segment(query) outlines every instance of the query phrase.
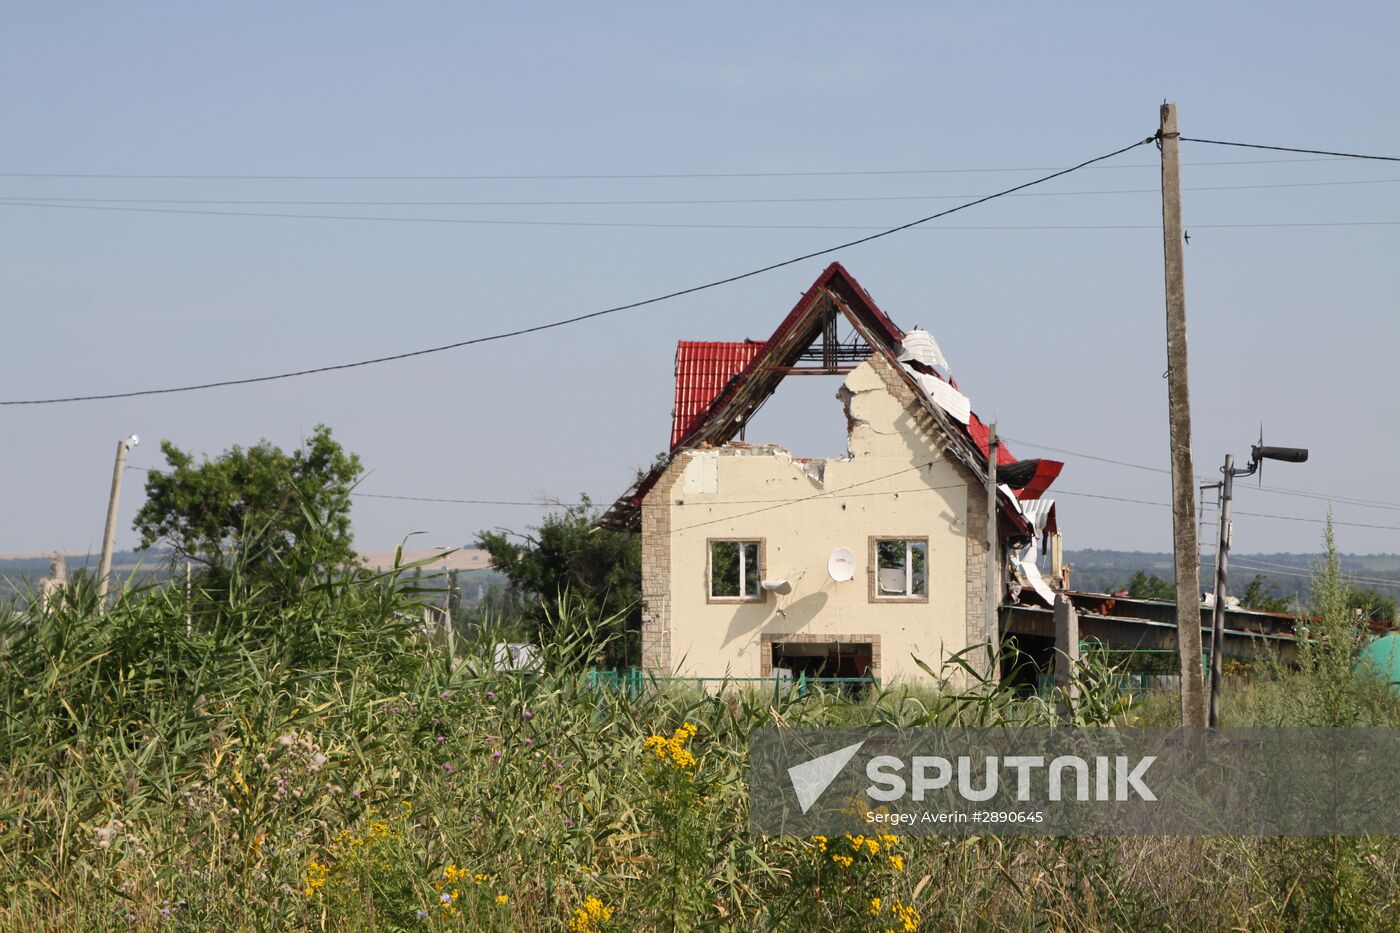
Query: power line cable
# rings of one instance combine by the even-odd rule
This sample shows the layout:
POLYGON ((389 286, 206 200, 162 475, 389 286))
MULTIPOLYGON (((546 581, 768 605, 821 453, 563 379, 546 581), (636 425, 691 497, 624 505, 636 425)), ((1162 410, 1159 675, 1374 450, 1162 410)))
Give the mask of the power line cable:
MULTIPOLYGON (((1065 495, 1147 505, 1172 509, 1171 503, 1150 500, 1074 491, 1057 488, 1053 490, 1053 497, 1065 495)), ((1327 519, 1322 519, 1234 510, 1232 515, 1264 518, 1318 524, 1327 524, 1327 519)), ((1400 526, 1394 526, 1343 521, 1332 519, 1332 525, 1340 526, 1384 530, 1400 531, 1400 526)))
MULTIPOLYGON (((1293 569, 1273 569, 1266 567, 1251 566, 1255 562, 1246 558, 1232 557, 1230 561, 1244 570, 1273 575, 1293 576, 1311 579, 1314 575, 1310 572, 1293 569)), ((1350 581, 1371 586, 1390 587, 1400 589, 1400 581, 1363 577, 1347 573, 1343 570, 1343 575, 1350 581)))
POLYGON ((1363 154, 1277 146, 1189 137, 1181 136, 1179 141, 1234 147, 1325 156, 1335 158, 1400 162, 1400 157, 1369 154, 1363 154))
MULTIPOLYGON (((154 180, 309 181, 536 181, 714 179, 792 177, 826 177, 1012 173, 1057 170, 1062 166, 943 169, 855 170, 687 173, 460 175, 317 175, 110 173, 0 172, 0 178, 32 178, 110 180, 154 180)), ((1300 163, 1344 160, 1334 157, 1326 158, 1235 160, 1182 163, 1185 166, 1217 166, 1300 163)), ((1134 163, 1099 167, 1121 169, 1161 168, 1159 163, 1134 163)))
MULTIPOLYGON (((880 236, 893 231, 886 225, 598 221, 542 220, 491 218, 419 217, 378 215, 301 213, 261 211, 228 211, 192 208, 168 208, 66 203, 42 200, 0 200, 0 207, 22 207, 85 211, 204 216, 445 225, 645 229, 766 230, 881 231, 880 236)), ((922 232, 1048 230, 1160 230, 1160 223, 1144 224, 945 225, 918 229, 922 232)), ((1397 226, 1400 220, 1234 223, 1192 223, 1191 229, 1238 229, 1397 226)), ((901 231, 952 212, 948 211, 896 228, 901 231)), ((844 244, 836 249, 855 244, 844 244)))
MULTIPOLYGON (((540 500, 535 501, 483 499, 470 499, 380 494, 353 491, 348 494, 356 498, 363 498, 453 504, 515 506, 522 506, 543 508, 564 507, 577 507, 583 504, 540 500)), ((168 476, 168 471, 155 468, 137 466, 127 464, 125 469, 168 476)))
MULTIPOLYGON (((1307 568, 1292 565, 1269 561, 1249 555, 1244 555, 1231 559, 1268 568, 1275 568, 1281 570, 1308 574, 1307 568)), ((1344 570, 1350 578, 1368 582, 1386 582, 1400 585, 1400 580, 1355 575, 1344 570)))
MULTIPOLYGON (((1253 492, 1263 491, 1273 494, 1288 495, 1327 501, 1359 507, 1391 511, 1400 511, 1400 503, 1299 490, 1291 488, 1266 485, 1242 484, 1235 485, 1236 491, 1243 490, 1253 492)), ((1167 475, 1171 473, 1170 469, 1132 462, 1076 451, 1003 435, 1004 440, 1037 449, 1093 461, 1167 475)), ((1198 475, 1197 480, 1203 482, 1215 482, 1210 476, 1198 475)))
MULTIPOLYGON (((724 523, 789 506, 818 499, 828 498, 834 500, 841 497, 840 493, 913 472, 917 472, 933 465, 938 461, 930 461, 911 467, 907 467, 887 474, 834 489, 824 490, 805 497, 780 501, 765 507, 731 515, 694 523, 676 528, 674 532, 686 531, 715 524, 724 523)), ((949 486, 927 487, 919 491, 936 491, 967 488, 966 482, 949 486)), ((729 503, 715 503, 723 506, 729 503)))
POLYGON ((873 241, 1063 176, 1154 141, 1153 136, 1087 160, 1076 165, 947 209, 911 222, 833 246, 810 252, 748 271, 658 296, 534 326, 482 337, 473 338, 442 345, 346 363, 310 368, 270 375, 163 388, 53 398, 0 401, 0 406, 52 404, 180 393, 226 386, 252 384, 380 364, 543 331, 672 299, 729 284, 814 258, 873 241))
POLYGON ((563 508, 580 507, 583 503, 575 503, 548 501, 499 500, 485 499, 469 499, 381 494, 352 492, 351 496, 359 498, 451 504, 478 505, 523 506, 541 508, 563 508))
MULTIPOLYGON (((883 202, 942 200, 960 200, 978 196, 974 194, 920 194, 906 195, 662 199, 544 200, 472 200, 418 199, 406 200, 258 199, 236 198, 213 199, 165 198, 107 198, 40 195, 0 195, 0 203, 49 203, 290 206, 401 207, 441 207, 630 206, 669 206, 883 202)), ((1375 179, 1187 187, 1182 190, 1204 192, 1284 189, 1392 184, 1400 183, 1400 179, 1375 179)), ((1008 197, 1025 198, 1159 194, 1160 187, 1130 189, 1108 189, 1019 193, 1008 197)))
MULTIPOLYGON (((321 214, 261 211, 229 211, 189 208, 166 208, 64 203, 40 200, 0 200, 0 207, 26 207, 85 211, 302 220, 481 226, 648 229, 875 231, 890 232, 889 225, 744 223, 534 220, 525 219, 429 217, 341 214, 321 214)), ((919 232, 1049 230, 1160 230, 1160 223, 1144 224, 1044 224, 1022 225, 944 225, 918 228, 919 232)), ((1394 226, 1400 225, 1400 220, 1234 223, 1193 223, 1190 229, 1263 229, 1394 226)), ((943 215, 939 214, 914 223, 922 223, 943 215)), ((912 224, 897 229, 908 229, 912 224)))

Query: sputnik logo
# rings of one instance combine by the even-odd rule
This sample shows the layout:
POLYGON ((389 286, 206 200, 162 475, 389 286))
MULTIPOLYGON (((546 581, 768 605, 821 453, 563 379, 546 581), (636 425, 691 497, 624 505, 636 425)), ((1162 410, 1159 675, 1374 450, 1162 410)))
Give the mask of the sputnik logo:
POLYGON ((788 773, 802 813, 806 814, 864 744, 863 741, 809 760, 788 769, 788 773))

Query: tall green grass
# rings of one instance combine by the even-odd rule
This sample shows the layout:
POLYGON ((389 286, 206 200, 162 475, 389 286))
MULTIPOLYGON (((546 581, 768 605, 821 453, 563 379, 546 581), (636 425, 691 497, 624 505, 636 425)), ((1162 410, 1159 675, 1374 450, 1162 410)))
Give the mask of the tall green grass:
MULTIPOLYGON (((1055 722, 1053 699, 1019 698, 982 683, 952 691, 895 687, 857 698, 823 690, 652 688, 634 696, 589 685, 585 670, 613 620, 594 618, 563 595, 539 672, 495 673, 491 622, 448 639, 423 633, 421 607, 408 574, 328 571, 313 558, 254 574, 235 566, 212 587, 133 590, 103 614, 90 587, 80 581, 47 611, 12 609, 0 623, 0 929, 664 930, 1157 929, 1395 928, 1400 852, 1391 840, 928 838, 877 841, 875 853, 842 840, 752 837, 747 831, 746 736, 758 725, 938 725, 1055 722)), ((1111 672, 1089 672, 1076 718, 1086 724, 1127 725, 1142 715, 1111 688, 1111 672)), ((1298 693, 1305 680, 1334 676, 1325 664, 1297 675, 1280 669, 1268 689, 1298 693)), ((965 682, 980 666, 957 658, 950 673, 965 682)))

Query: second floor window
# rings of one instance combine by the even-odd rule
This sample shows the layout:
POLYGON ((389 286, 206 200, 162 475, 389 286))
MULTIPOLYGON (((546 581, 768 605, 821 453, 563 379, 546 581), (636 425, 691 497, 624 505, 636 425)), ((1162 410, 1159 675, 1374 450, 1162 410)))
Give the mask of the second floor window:
POLYGON ((710 545, 710 598, 743 600, 745 599, 762 599, 760 554, 762 542, 757 540, 711 540, 710 545))
POLYGON ((927 539, 876 539, 873 543, 875 574, 874 594, 876 598, 926 599, 928 594, 927 569, 927 539))

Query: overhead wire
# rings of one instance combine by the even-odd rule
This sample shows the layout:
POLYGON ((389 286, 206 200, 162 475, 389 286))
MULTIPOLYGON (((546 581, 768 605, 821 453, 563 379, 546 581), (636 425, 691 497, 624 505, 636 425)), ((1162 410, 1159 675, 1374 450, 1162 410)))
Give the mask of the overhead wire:
MULTIPOLYGON (((1371 508, 1389 511, 1400 511, 1400 504, 1383 500, 1336 495, 1268 485, 1241 484, 1236 484, 1235 489, 1256 492, 1261 491, 1273 494, 1287 495, 1321 500, 1365 508, 1371 508)), ((1166 475, 1171 475, 1171 469, 1131 462, 1043 444, 1033 441, 1002 435, 1008 442, 1077 458, 1166 475)), ((1197 480, 1203 482, 1214 482, 1210 476, 1198 475, 1197 480)))
POLYGON ((172 387, 34 399, 0 400, 0 406, 58 404, 181 393, 228 386, 260 383, 381 364, 539 332, 661 302, 730 284, 811 259, 876 240, 1058 178, 1154 141, 1154 137, 1148 137, 1078 164, 898 226, 743 272, 661 295, 537 325, 491 335, 466 339, 436 346, 338 364, 309 368, 262 376, 238 378, 172 387))
MULTIPOLYGON (((1295 569, 1278 569, 1253 565, 1258 563, 1246 557, 1231 556, 1230 562, 1244 570, 1273 575, 1291 576, 1312 579, 1314 574, 1305 570, 1295 569)), ((1390 580, 1357 576, 1343 571, 1343 574, 1349 581, 1370 586, 1379 586, 1400 589, 1400 580, 1390 580)))
MULTIPOLYGON (((887 474, 833 489, 826 489, 808 496, 779 501, 765 507, 731 515, 724 516, 674 528, 673 533, 690 530, 715 524, 724 523, 789 506, 818 499, 839 499, 841 493, 912 472, 917 472, 933 465, 938 461, 934 460, 897 470, 887 474)), ((936 491, 966 488, 966 482, 954 485, 924 487, 921 491, 936 491)), ((729 503, 716 503, 722 505, 729 503)))
POLYGON ((1332 151, 1316 149, 1288 147, 1180 136, 1179 141, 1222 146, 1325 156, 1332 158, 1400 162, 1400 157, 1394 156, 1332 151))
MULTIPOLYGON (((368 200, 364 199, 307 199, 79 197, 46 195, 0 195, 0 203, 48 203, 290 206, 408 207, 667 206, 834 203, 948 200, 961 200, 978 196, 974 194, 918 194, 911 195, 808 196, 794 197, 654 199, 485 200, 411 199, 368 200)), ((1400 182, 1398 178, 1230 185, 1188 186, 1183 191, 1210 192, 1395 184, 1400 182)), ((1017 193, 1010 198, 1052 198, 1144 194, 1160 195, 1160 187, 1127 189, 1102 189, 1017 193)))
MULTIPOLYGON (((531 501, 524 500, 472 499, 382 494, 351 491, 349 495, 355 498, 360 498, 453 504, 509 506, 521 506, 543 508, 568 507, 577 507, 583 504, 544 499, 531 501)), ((168 476, 167 471, 156 468, 126 464, 125 469, 168 476)))
MULTIPOLYGON (((297 175, 249 174, 100 173, 0 172, 0 178, 45 178, 50 179, 200 181, 211 180, 256 181, 549 181, 711 179, 797 177, 828 177, 1014 173, 1057 170, 1064 166, 1035 166, 990 168, 781 171, 684 173, 544 174, 510 174, 450 175, 444 174, 354 175, 308 174, 297 175)), ((1339 161, 1339 158, 1310 158, 1306 159, 1267 159, 1188 162, 1183 166, 1224 166, 1339 161)), ((1098 167, 1122 169, 1161 168, 1159 163, 1132 163, 1098 167)))
MULTIPOLYGON (((409 224, 584 228, 730 230, 772 230, 879 231, 878 236, 892 231, 887 225, 857 224, 669 222, 634 221, 546 220, 494 218, 432 217, 358 214, 331 214, 267 211, 230 211, 198 208, 146 207, 100 204, 62 203, 37 199, 15 200, 0 199, 0 207, 171 215, 409 224)), ((925 232, 1045 230, 1160 230, 1160 223, 1141 224, 943 225, 919 229, 925 232)), ((1397 226, 1400 220, 1360 220, 1352 221, 1253 222, 1237 223, 1193 223, 1190 229, 1265 229, 1397 226)), ((893 229, 904 230, 952 212, 948 211, 893 229)), ((855 244, 844 244, 837 249, 855 244)))
MULTIPOLYGON (((1172 504, 1167 502, 1084 492, 1055 488, 1054 493, 1055 497, 1065 495, 1147 505, 1172 509, 1172 504)), ((1326 524, 1329 519, 1322 519, 1246 511, 1234 509, 1232 515, 1264 518, 1318 524, 1326 524)), ((1400 526, 1395 526, 1337 520, 1333 519, 1331 523, 1336 526, 1352 527, 1383 530, 1400 531, 1400 526)))

